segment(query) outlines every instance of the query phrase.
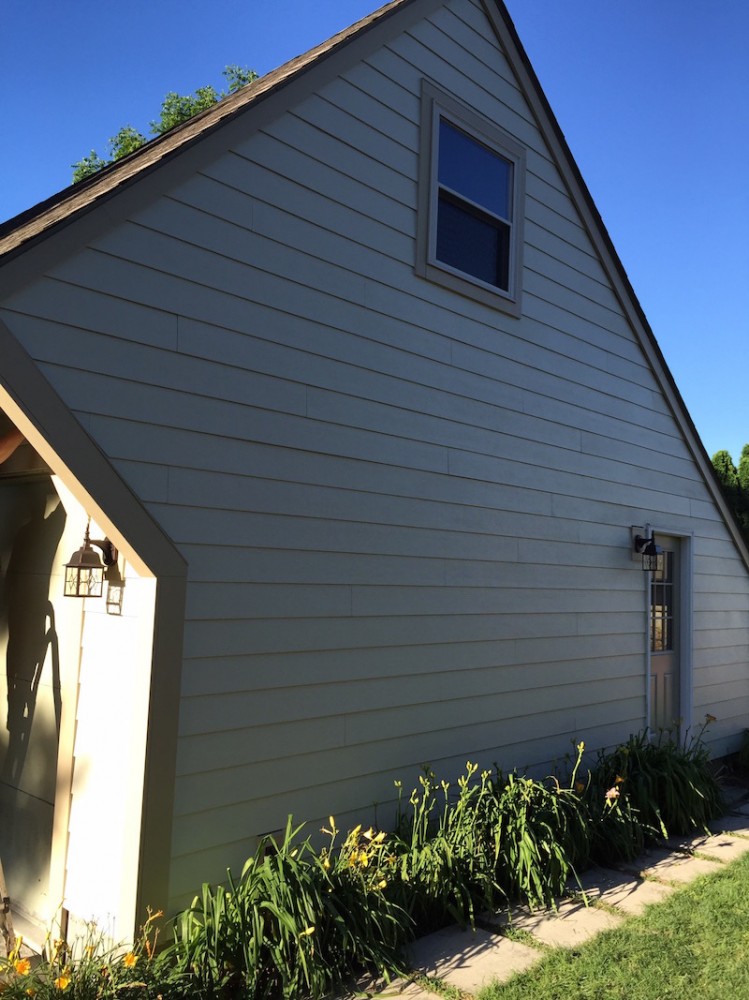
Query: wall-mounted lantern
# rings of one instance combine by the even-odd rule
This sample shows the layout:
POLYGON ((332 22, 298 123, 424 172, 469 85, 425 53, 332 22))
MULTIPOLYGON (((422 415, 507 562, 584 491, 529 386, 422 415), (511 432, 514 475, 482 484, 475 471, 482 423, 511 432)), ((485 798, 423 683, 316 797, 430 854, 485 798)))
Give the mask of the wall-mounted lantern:
POLYGON ((95 540, 90 539, 88 523, 82 547, 76 551, 65 565, 64 596, 77 598, 100 597, 102 593, 105 566, 113 566, 117 560, 117 550, 109 539, 95 540), (92 546, 100 548, 103 555, 103 562, 94 550, 92 546))
POLYGON ((106 611, 108 615, 119 616, 122 614, 122 606, 124 594, 124 581, 119 583, 108 582, 106 601, 106 611))
POLYGON ((106 611, 108 615, 121 616, 124 596, 125 585, 125 581, 120 571, 119 566, 115 561, 115 564, 109 567, 106 574, 107 583, 106 604, 106 611))
POLYGON ((649 537, 638 534, 634 536, 633 544, 635 553, 641 554, 642 558, 642 568, 644 572, 656 571, 658 568, 658 557, 662 551, 661 547, 656 544, 652 533, 649 537))

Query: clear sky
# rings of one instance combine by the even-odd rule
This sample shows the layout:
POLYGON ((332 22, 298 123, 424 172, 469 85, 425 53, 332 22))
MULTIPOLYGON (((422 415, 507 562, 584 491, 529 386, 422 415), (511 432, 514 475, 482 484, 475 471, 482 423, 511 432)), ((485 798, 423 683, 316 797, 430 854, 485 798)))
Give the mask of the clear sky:
MULTIPOLYGON (((727 447, 736 461, 749 433, 749 2, 741 0, 509 0, 507 6, 709 453, 727 447)), ((222 67, 235 63, 264 73, 375 9, 376 0, 92 0, 2 0, 0 7, 0 93, 4 93, 0 155, 0 222, 32 206, 70 183, 70 165, 94 148, 105 154, 107 138, 128 122, 146 133, 166 91, 190 92, 208 82, 220 89, 222 67)))

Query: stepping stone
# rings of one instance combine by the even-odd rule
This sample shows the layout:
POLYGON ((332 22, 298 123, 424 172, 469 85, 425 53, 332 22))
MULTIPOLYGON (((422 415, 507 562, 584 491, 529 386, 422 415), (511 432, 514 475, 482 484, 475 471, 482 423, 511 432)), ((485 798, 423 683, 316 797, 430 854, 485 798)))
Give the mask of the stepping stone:
POLYGON ((673 852, 681 852, 687 854, 691 854, 702 849, 702 845, 709 838, 709 834, 704 833, 697 835, 673 836, 662 842, 662 846, 673 852))
POLYGON ((720 863, 673 853, 664 849, 654 849, 632 862, 623 863, 622 868, 635 874, 674 882, 687 883, 704 874, 712 874, 722 869, 720 863))
POLYGON ((744 813, 734 816, 726 816, 716 820, 712 821, 708 824, 710 831, 721 832, 728 832, 749 838, 749 820, 744 813))
POLYGON ((351 985, 350 989, 336 994, 333 1000, 363 1000, 363 998, 381 998, 381 1000, 435 1000, 435 994, 425 990, 415 983, 402 979, 393 980, 389 983, 380 978, 366 977, 351 985))
POLYGON ((722 788, 722 795, 725 805, 730 809, 734 809, 738 806, 745 804, 749 798, 749 794, 746 787, 742 785, 729 785, 722 788))
POLYGON ((593 867, 584 871, 577 881, 572 879, 567 884, 568 891, 573 894, 582 890, 590 900, 597 900, 604 891, 620 886, 631 881, 631 877, 624 872, 614 869, 599 867, 593 867))
MULTIPOLYGON (((416 984, 399 980, 383 986, 374 996, 380 997, 384 1000, 435 1000, 435 994, 431 992, 426 991, 416 984)), ((361 1000, 362 994, 357 995, 356 1000, 361 1000)))
POLYGON ((334 994, 330 1000, 361 1000, 365 997, 380 997, 384 1000, 425 1000, 434 1000, 434 994, 427 992, 420 987, 406 979, 394 979, 389 982, 374 976, 365 976, 350 985, 350 987, 334 994))
POLYGON ((533 912, 525 908, 520 908, 512 911, 511 915, 502 915, 501 919, 514 928, 531 933, 535 939, 544 944, 554 947, 576 947, 601 932, 617 927, 621 922, 621 918, 604 910, 588 906, 582 902, 573 900, 560 903, 557 912, 552 910, 537 912, 533 912))
POLYGON ((667 896, 674 891, 673 887, 650 880, 633 879, 618 886, 604 891, 599 898, 603 902, 614 907, 627 915, 640 915, 649 905, 661 902, 667 896))
POLYGON ((409 957, 412 968, 422 974, 442 980, 462 991, 475 993, 493 980, 505 981, 517 973, 525 970, 541 959, 542 953, 538 950, 480 929, 473 931, 450 927, 436 932, 415 942, 409 950, 409 957))
MULTIPOLYGON (((581 887, 590 901, 601 901, 620 910, 628 915, 639 915, 650 904, 660 902, 673 891, 673 888, 653 881, 634 878, 628 873, 611 869, 593 868, 584 873, 580 880, 581 887)), ((571 882, 569 888, 573 892, 575 887, 571 882)))
POLYGON ((749 839, 738 837, 725 833, 704 838, 697 849, 723 862, 731 862, 749 851, 749 839))

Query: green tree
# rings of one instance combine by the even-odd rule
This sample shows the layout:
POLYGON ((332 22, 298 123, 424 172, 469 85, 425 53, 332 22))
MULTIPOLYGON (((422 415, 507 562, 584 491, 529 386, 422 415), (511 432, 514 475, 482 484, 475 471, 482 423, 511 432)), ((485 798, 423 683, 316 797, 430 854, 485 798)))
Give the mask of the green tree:
POLYGON ((749 443, 746 443, 742 450, 738 466, 738 482, 741 490, 749 497, 749 443))
POLYGON ((211 85, 197 89, 192 95, 181 95, 175 92, 169 92, 165 97, 162 103, 160 116, 157 120, 150 122, 152 132, 157 135, 161 135, 173 128, 217 103, 226 94, 219 94, 211 85))
POLYGON ((738 472, 731 456, 727 450, 720 450, 713 455, 712 459, 712 463, 721 484, 727 493, 731 493, 736 491, 739 485, 738 472))
POLYGON ((737 469, 729 452, 725 450, 717 451, 712 458, 712 462, 727 502, 749 545, 749 444, 746 444, 742 450, 739 468, 737 469))
MULTIPOLYGON (((226 90, 218 91, 211 85, 199 88, 191 95, 181 95, 170 91, 163 100, 159 118, 150 122, 151 133, 155 136, 161 135, 207 109, 234 92, 257 79, 257 73, 250 69, 237 66, 227 66, 223 72, 227 85, 226 90)), ((137 150, 147 142, 148 138, 131 125, 126 125, 108 140, 109 158, 102 157, 94 150, 73 165, 73 183, 77 183, 137 150)))

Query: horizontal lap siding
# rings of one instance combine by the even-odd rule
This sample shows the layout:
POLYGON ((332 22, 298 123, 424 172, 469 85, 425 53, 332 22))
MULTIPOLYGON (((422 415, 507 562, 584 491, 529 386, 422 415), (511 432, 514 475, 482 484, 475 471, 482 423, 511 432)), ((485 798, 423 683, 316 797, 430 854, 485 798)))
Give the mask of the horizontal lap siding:
POLYGON ((174 900, 241 863, 257 833, 280 828, 290 810, 301 820, 336 813, 350 817, 377 800, 384 822, 392 809, 394 776, 411 780, 423 761, 453 772, 470 759, 544 767, 568 750, 571 735, 601 746, 642 727, 645 712, 643 579, 629 552, 630 525, 654 521, 695 535, 695 705, 699 711, 719 703, 729 714, 718 739, 741 728, 749 637, 747 576, 523 98, 477 4, 453 3, 390 43, 76 255, 8 304, 2 315, 190 563, 175 831, 174 900), (518 321, 417 278, 414 274, 421 78, 425 75, 498 124, 528 148, 523 315, 518 321))

